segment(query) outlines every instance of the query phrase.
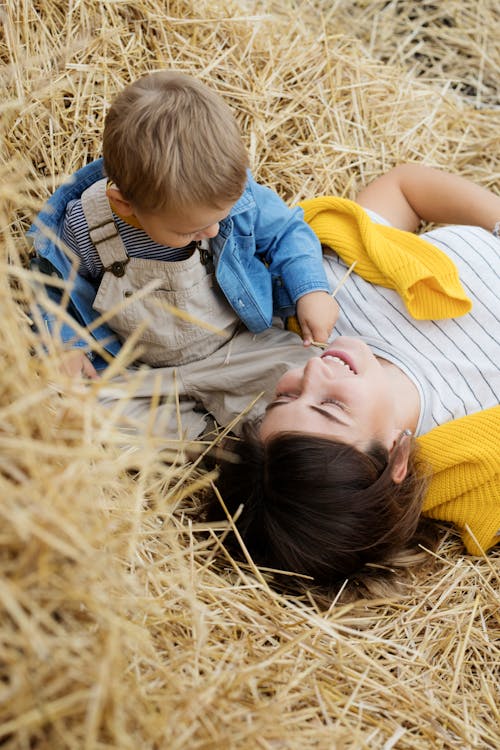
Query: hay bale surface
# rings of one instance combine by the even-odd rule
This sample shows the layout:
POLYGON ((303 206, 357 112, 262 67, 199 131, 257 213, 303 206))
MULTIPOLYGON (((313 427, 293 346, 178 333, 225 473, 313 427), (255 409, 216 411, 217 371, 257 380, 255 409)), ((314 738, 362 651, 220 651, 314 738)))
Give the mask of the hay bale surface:
POLYGON ((22 235, 43 201, 68 174, 99 155, 103 119, 111 98, 124 84, 149 70, 171 66, 196 75, 220 91, 236 110, 247 140, 254 173, 291 203, 326 192, 353 198, 358 187, 399 162, 418 161, 452 170, 500 192, 499 116, 500 22, 497 0, 452 0, 446 3, 351 0, 197 1, 8 0, 3 6, 0 185, 1 243, 1 308, 0 485, 1 499, 0 744, 7 749, 281 749, 396 750, 498 748, 500 629, 498 550, 485 559, 466 557, 454 530, 445 530, 432 567, 411 567, 398 596, 333 604, 324 612, 310 599, 287 599, 272 591, 263 577, 225 557, 215 537, 198 537, 194 517, 198 493, 211 479, 207 472, 187 461, 183 444, 160 445, 152 436, 125 444, 116 425, 119 415, 104 413, 96 402, 95 388, 69 384, 55 369, 58 353, 49 345, 45 354, 30 330, 26 304, 38 292, 26 269, 27 247, 22 235))

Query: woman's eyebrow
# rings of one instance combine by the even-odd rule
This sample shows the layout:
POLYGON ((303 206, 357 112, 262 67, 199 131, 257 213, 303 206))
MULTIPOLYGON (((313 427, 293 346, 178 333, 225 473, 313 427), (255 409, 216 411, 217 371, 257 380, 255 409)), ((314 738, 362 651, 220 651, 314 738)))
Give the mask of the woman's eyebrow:
MULTIPOLYGON (((309 404, 308 407, 313 410, 320 414, 324 417, 333 422, 344 426, 348 426, 348 423, 340 419, 335 415, 329 411, 313 404, 309 404)), ((281 406, 285 406, 291 402, 285 401, 273 401, 268 404, 265 409, 266 414, 273 409, 281 406)))
POLYGON ((317 412, 325 417, 331 421, 344 426, 349 426, 345 421, 341 420, 335 415, 329 411, 321 408, 321 407, 313 405, 309 405, 309 408, 317 412))

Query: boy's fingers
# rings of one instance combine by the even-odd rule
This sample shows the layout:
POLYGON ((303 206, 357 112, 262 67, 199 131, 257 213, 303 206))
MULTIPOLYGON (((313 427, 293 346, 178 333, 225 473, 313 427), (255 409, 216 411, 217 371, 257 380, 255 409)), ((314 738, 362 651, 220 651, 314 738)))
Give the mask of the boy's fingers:
POLYGON ((95 368, 90 360, 85 356, 83 361, 82 368, 82 375, 90 379, 98 379, 99 376, 95 368))
POLYGON ((321 343, 326 343, 329 337, 330 333, 324 326, 319 326, 313 328, 310 335, 311 339, 316 342, 321 343))
POLYGON ((310 329, 307 323, 305 322, 301 322, 301 329, 303 342, 304 346, 309 346, 314 338, 310 329))
POLYGON ((94 366, 85 353, 78 349, 74 349, 74 350, 66 352, 61 362, 61 371, 66 375, 77 378, 82 377, 90 379, 98 379, 99 376, 94 366))

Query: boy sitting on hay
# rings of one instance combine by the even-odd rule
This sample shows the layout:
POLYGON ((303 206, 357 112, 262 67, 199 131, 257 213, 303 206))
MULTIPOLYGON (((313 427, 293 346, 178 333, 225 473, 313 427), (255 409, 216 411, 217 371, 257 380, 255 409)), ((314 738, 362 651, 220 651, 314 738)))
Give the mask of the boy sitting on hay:
POLYGON ((88 326, 99 344, 100 358, 67 326, 62 326, 62 343, 72 348, 63 365, 67 373, 95 378, 107 354, 117 355, 121 344, 134 334, 140 363, 156 368, 181 365, 208 358, 236 334, 242 321, 248 330, 256 334, 272 326, 273 315, 286 316, 296 312, 307 345, 312 340, 327 341, 338 314, 322 264, 320 241, 304 221, 301 208, 290 209, 272 190, 257 184, 247 169, 248 159, 234 116, 220 96, 195 79, 177 72, 163 71, 148 75, 126 87, 115 99, 105 121, 102 159, 87 165, 53 195, 31 231, 43 268, 68 280, 77 259, 77 273, 72 281, 70 311, 83 326, 88 326), (56 234, 59 241, 53 242, 46 227, 56 234))

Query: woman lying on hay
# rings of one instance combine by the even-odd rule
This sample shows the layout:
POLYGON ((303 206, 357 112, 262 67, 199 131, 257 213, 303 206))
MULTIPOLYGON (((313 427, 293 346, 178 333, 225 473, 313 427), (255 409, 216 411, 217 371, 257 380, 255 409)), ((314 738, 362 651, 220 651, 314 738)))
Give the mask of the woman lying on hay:
MULTIPOLYGON (((265 567, 296 572, 323 587, 384 564, 422 539, 421 515, 458 524, 468 553, 480 554, 500 541, 500 495, 498 437, 500 425, 499 260, 500 198, 462 179, 410 164, 395 169, 359 193, 357 204, 338 199, 320 198, 304 202, 305 216, 324 244, 338 252, 324 256, 334 284, 340 282, 349 263, 357 261, 356 271, 339 290, 340 317, 327 350, 280 378, 262 419, 243 425, 243 438, 233 449, 239 459, 222 462, 218 488, 229 514, 236 516, 238 533, 255 561, 265 567), (412 234, 422 221, 463 225, 438 228, 418 237, 412 234)), ((218 497, 211 499, 207 517, 212 520, 224 517, 218 497)))

